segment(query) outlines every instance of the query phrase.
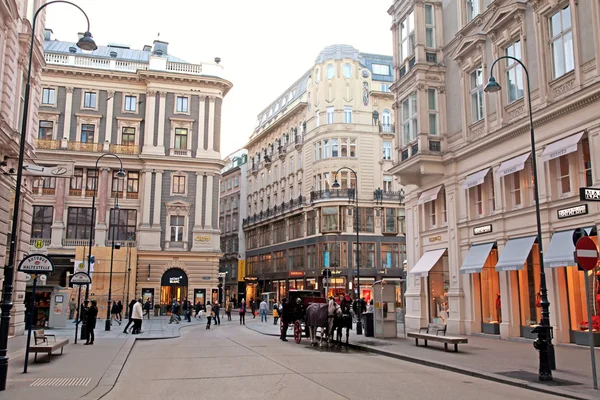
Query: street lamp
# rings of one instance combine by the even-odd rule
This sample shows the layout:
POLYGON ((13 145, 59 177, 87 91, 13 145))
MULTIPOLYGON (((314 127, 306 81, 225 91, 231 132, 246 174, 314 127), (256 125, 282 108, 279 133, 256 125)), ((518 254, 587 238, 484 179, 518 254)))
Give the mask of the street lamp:
POLYGON ((351 171, 354 175, 355 180, 356 184, 354 195, 356 204, 355 210, 356 228, 356 237, 357 247, 356 251, 357 269, 357 275, 358 299, 354 299, 358 301, 358 314, 356 330, 358 335, 362 335, 362 325, 361 318, 362 308, 362 304, 360 296, 360 256, 359 250, 360 246, 359 235, 359 214, 358 191, 358 182, 357 173, 352 169, 348 167, 340 167, 334 175, 334 181, 332 185, 332 189, 339 189, 340 185, 337 179, 337 176, 340 171, 345 169, 351 171))
MULTIPOLYGON (((111 246, 110 271, 109 276, 109 284, 107 304, 107 316, 105 322, 105 331, 111 331, 111 306, 112 284, 114 253, 114 249, 120 250, 120 244, 115 244, 115 224, 113 220, 119 209, 118 198, 118 191, 116 191, 115 194, 113 214, 113 218, 111 218, 111 235, 112 239, 111 246)), ((116 174, 120 178, 120 171, 116 174)), ((118 214, 117 216, 117 222, 118 220, 118 214)))
POLYGON ((40 11, 50 4, 59 3, 67 3, 79 9, 85 16, 87 23, 87 29, 85 33, 77 42, 77 46, 84 50, 92 51, 98 49, 89 31, 90 27, 89 19, 84 11, 77 5, 68 1, 60 0, 54 0, 46 3, 40 6, 36 11, 33 17, 30 42, 29 45, 29 55, 27 79, 24 96, 23 116, 21 129, 16 182, 13 209, 12 225, 8 261, 4 269, 4 278, 2 292, 2 298, 0 324, 0 391, 6 390, 6 386, 8 367, 8 358, 7 353, 8 337, 10 318, 10 313, 13 306, 12 300, 15 263, 17 230, 19 226, 18 222, 21 193, 23 163, 24 163, 25 144, 27 140, 27 127, 29 106, 32 59, 35 38, 36 26, 36 21, 40 11))
POLYGON ((552 381, 551 365, 553 364, 551 355, 552 347, 550 327, 549 303, 548 299, 545 273, 544 269, 542 235, 538 186, 536 150, 534 128, 532 114, 530 78, 526 66, 517 58, 510 56, 501 56, 494 61, 490 69, 490 78, 483 91, 489 93, 495 93, 501 91, 501 86, 496 80, 493 75, 493 69, 497 62, 503 59, 510 59, 520 64, 525 72, 527 83, 531 149, 531 153, 533 173, 533 180, 536 216, 537 228, 537 238, 540 267, 540 284, 542 317, 539 325, 532 330, 532 333, 537 333, 538 337, 534 343, 534 347, 539 351, 539 381, 552 381))
MULTIPOLYGON (((93 239, 95 230, 95 202, 98 189, 98 182, 96 182, 95 189, 93 190, 92 203, 92 213, 90 223, 88 254, 87 272, 89 275, 92 258, 93 239)), ((111 156, 116 158, 120 164, 120 168, 117 174, 117 178, 123 178, 126 176, 121 158, 113 153, 105 153, 98 157, 95 164, 95 170, 98 171, 98 164, 101 159, 106 156, 111 156)), ((82 320, 81 339, 87 339, 87 317, 82 320)), ((87 309, 87 307, 89 296, 89 285, 86 285, 84 303, 87 309)))

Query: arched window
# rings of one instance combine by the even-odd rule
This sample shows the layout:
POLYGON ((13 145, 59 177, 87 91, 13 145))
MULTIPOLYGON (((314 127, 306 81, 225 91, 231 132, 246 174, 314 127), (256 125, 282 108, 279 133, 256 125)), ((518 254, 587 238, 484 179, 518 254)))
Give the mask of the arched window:
POLYGON ((330 80, 334 77, 334 66, 330 64, 330 65, 327 66, 327 79, 330 80))
POLYGON ((315 72, 315 83, 319 83, 320 79, 320 71, 318 67, 315 72))
POLYGON ((381 121, 383 126, 390 126, 391 124, 391 112, 388 110, 383 110, 382 116, 382 120, 381 121))
POLYGON ((345 78, 350 79, 352 75, 352 65, 347 63, 348 64, 344 64, 344 76, 345 78))

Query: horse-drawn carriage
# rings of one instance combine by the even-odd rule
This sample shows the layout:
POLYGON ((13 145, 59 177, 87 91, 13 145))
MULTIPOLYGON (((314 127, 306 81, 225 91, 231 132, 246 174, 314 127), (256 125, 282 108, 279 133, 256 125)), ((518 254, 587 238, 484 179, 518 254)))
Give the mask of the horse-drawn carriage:
MULTIPOLYGON (((306 310, 309 305, 315 303, 326 303, 326 299, 319 290, 290 290, 288 294, 288 306, 291 311, 291 315, 289 319, 292 323, 294 335, 294 339, 296 343, 301 343, 302 332, 306 332, 306 336, 308 337, 308 330, 305 323, 306 310)), ((280 323, 280 329, 283 329, 283 320, 280 323)))

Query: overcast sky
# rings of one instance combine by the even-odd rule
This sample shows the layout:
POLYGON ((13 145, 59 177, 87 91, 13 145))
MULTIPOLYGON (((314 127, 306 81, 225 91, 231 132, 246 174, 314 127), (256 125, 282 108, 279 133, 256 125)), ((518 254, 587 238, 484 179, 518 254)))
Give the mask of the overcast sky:
MULTIPOLYGON (((312 66, 319 52, 328 45, 339 43, 352 45, 362 52, 392 55, 391 17, 386 13, 393 0, 210 0, 71 0, 84 9, 90 19, 92 34, 98 44, 118 43, 141 49, 143 45, 152 43, 160 32, 160 39, 169 42, 169 53, 192 63, 211 61, 218 56, 225 68, 224 77, 233 83, 233 88, 225 98, 222 121, 222 141, 221 152, 223 157, 243 146, 253 131, 257 115, 312 66)), ((54 4, 47 8, 46 27, 53 29, 56 40, 74 41, 78 32, 85 30, 85 19, 76 8, 63 4, 54 4)))

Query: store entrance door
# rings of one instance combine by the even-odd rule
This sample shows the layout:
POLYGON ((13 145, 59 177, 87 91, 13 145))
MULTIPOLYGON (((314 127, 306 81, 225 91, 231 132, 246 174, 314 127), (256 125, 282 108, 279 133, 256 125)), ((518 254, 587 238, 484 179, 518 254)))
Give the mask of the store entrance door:
POLYGON ((161 305, 167 306, 170 312, 170 305, 175 298, 179 303, 188 296, 188 278, 185 272, 178 268, 173 268, 166 271, 161 278, 161 305))

